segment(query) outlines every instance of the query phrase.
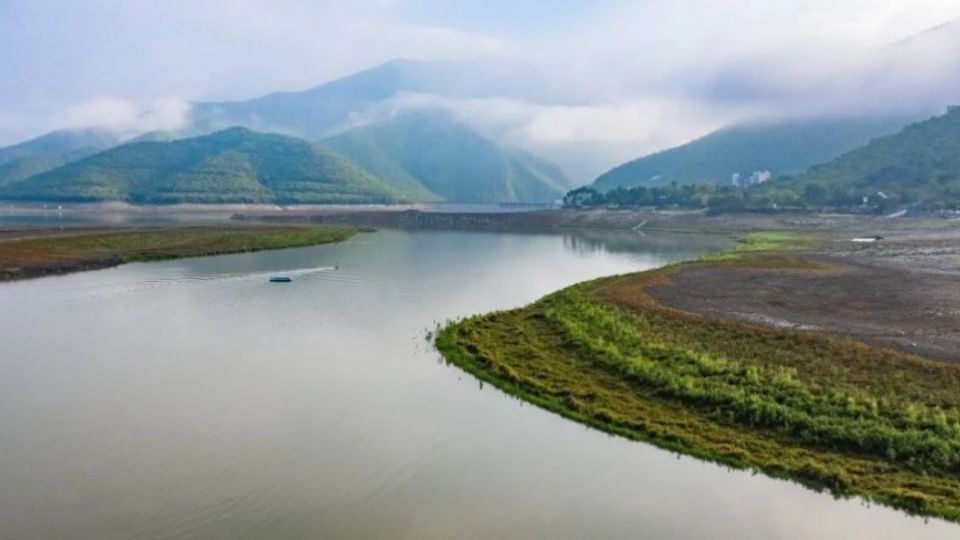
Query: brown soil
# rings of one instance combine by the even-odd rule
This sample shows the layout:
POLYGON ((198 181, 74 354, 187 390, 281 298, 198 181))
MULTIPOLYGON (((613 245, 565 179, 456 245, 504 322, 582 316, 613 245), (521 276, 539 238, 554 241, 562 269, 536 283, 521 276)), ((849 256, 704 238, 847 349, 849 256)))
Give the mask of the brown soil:
POLYGON ((0 282, 39 277, 59 275, 83 271, 98 270, 118 266, 124 263, 123 259, 114 255, 109 256, 93 257, 81 260, 50 262, 43 264, 27 264, 22 266, 6 267, 0 267, 0 282))
POLYGON ((944 235, 940 232, 935 235, 906 235, 888 242, 884 240, 869 248, 853 247, 840 242, 826 252, 798 254, 797 259, 813 263, 828 263, 832 271, 810 271, 717 264, 692 265, 675 272, 669 284, 650 287, 647 292, 663 305, 701 314, 775 326, 828 332, 853 337, 869 343, 943 360, 960 361, 960 265, 956 255, 960 250, 960 234, 944 235))

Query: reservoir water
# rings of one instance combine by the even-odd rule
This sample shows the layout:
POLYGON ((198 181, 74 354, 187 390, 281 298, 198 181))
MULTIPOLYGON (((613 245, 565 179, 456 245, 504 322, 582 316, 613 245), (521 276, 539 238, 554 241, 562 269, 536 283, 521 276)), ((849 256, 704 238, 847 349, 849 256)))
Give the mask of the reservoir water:
POLYGON ((523 305, 549 292, 584 279, 644 269, 699 255, 718 246, 719 239, 686 235, 592 234, 503 234, 385 231, 359 235, 339 245, 147 264, 0 285, 0 539, 488 539, 852 539, 935 539, 960 537, 960 527, 936 520, 927 521, 857 500, 837 500, 796 485, 706 463, 600 433, 513 399, 443 363, 425 338, 425 332, 446 319, 523 305), (291 275, 292 284, 267 283, 274 274, 291 275))

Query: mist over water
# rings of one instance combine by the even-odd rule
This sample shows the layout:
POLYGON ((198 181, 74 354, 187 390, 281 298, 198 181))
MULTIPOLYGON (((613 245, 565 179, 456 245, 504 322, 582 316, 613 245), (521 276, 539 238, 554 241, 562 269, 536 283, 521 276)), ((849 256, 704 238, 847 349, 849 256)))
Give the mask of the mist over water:
POLYGON ((585 279, 655 267, 708 252, 726 241, 718 237, 601 232, 568 235, 382 231, 328 246, 124 266, 107 270, 0 285, 0 374, 0 538, 20 539, 465 538, 672 538, 676 539, 947 538, 957 527, 815 493, 793 484, 707 464, 591 430, 507 396, 446 365, 425 339, 425 332, 446 319, 522 305, 559 288, 585 279), (269 284, 268 276, 281 273, 295 277, 291 284, 269 284))

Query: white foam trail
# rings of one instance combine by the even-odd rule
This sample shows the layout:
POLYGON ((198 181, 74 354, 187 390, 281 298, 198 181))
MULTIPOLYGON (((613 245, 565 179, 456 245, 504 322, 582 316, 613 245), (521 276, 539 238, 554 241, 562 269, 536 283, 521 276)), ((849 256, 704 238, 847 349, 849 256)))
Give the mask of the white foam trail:
POLYGON ((271 276, 282 275, 299 277, 333 271, 338 268, 334 266, 324 266, 320 267, 286 269, 257 272, 227 273, 138 280, 124 283, 114 283, 85 288, 83 295, 85 299, 100 299, 162 288, 186 285, 252 281, 260 281, 267 282, 271 276))
POLYGON ((337 268, 333 266, 323 266, 323 267, 288 269, 283 269, 260 272, 238 273, 230 273, 214 274, 199 276, 187 276, 165 279, 155 279, 138 281, 137 283, 167 283, 190 282, 225 281, 239 281, 261 279, 267 279, 270 277, 278 275, 295 276, 301 276, 336 270, 337 268))

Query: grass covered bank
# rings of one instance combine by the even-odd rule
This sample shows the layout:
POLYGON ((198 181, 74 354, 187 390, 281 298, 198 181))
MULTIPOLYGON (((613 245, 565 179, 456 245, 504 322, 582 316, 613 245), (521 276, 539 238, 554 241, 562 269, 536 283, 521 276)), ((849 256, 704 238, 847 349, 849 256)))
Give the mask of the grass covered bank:
POLYGON ((835 268, 788 253, 788 248, 804 239, 778 234, 749 236, 731 251, 699 261, 632 275, 605 278, 561 290, 525 308, 475 317, 449 325, 440 331, 435 342, 447 360, 474 375, 532 403, 600 429, 712 461, 760 471, 840 495, 858 495, 916 513, 960 520, 960 366, 933 361, 827 334, 755 325, 699 315, 663 306, 646 293, 649 287, 669 285, 673 274, 689 266, 733 265, 792 272, 831 272, 835 268))
POLYGON ((110 267, 130 262, 147 261, 248 252, 295 247, 302 247, 345 240, 355 234, 356 229, 349 227, 322 226, 318 227, 249 227, 181 228, 100 232, 72 232, 54 235, 11 239, 0 241, 0 281, 110 267))

